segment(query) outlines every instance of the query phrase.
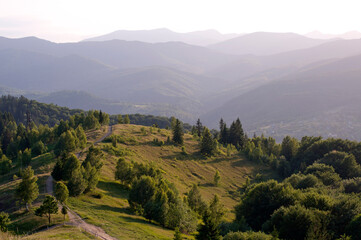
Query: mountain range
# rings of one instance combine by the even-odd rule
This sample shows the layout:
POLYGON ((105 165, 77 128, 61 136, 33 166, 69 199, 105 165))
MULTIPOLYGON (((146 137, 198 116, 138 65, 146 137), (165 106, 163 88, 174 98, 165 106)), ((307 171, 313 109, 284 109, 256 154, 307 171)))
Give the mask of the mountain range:
POLYGON ((100 36, 95 37, 86 39, 83 41, 102 41, 115 40, 138 41, 150 43, 168 42, 172 41, 181 42, 194 45, 205 46, 230 39, 238 36, 243 34, 222 34, 215 30, 210 30, 198 31, 186 33, 181 33, 175 32, 165 28, 160 29, 144 30, 120 30, 100 36))
MULTIPOLYGON (((101 109, 112 114, 123 113, 136 113, 171 116, 176 116, 187 122, 193 123, 199 116, 208 127, 217 128, 221 116, 228 124, 239 116, 248 133, 264 134, 276 136, 278 141, 287 134, 298 137, 307 134, 361 139, 360 122, 361 118, 359 90, 361 86, 361 39, 346 40, 342 39, 323 40, 310 38, 292 33, 256 33, 239 36, 227 36, 210 44, 192 45, 188 41, 173 40, 169 37, 159 34, 158 38, 150 38, 152 34, 144 35, 144 31, 132 33, 121 31, 106 38, 91 39, 76 43, 55 43, 33 37, 17 39, 0 38, 0 93, 4 94, 21 95, 47 103, 52 103, 73 108, 92 109, 101 109), (114 39, 114 36, 126 36, 137 41, 114 39)), ((168 30, 159 29, 160 32, 170 33, 168 30)))

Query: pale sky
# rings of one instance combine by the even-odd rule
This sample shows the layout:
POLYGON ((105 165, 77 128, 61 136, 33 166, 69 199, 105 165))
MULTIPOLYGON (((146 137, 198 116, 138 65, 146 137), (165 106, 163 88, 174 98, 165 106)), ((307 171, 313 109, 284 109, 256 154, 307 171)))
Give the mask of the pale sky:
POLYGON ((215 29, 223 33, 247 33, 260 31, 275 32, 293 32, 304 34, 316 30, 326 33, 336 34, 356 30, 361 32, 361 0, 355 0, 100 0, 0 0, 0 36, 13 37, 35 36, 57 42, 72 41, 78 41, 87 37, 101 35, 118 30, 138 30, 143 29, 166 28, 179 32, 185 32, 210 29, 215 29))

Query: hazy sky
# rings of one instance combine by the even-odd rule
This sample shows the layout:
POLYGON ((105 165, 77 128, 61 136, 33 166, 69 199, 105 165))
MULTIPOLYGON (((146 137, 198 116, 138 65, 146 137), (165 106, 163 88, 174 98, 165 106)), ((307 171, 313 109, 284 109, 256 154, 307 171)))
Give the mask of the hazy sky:
POLYGON ((215 29, 223 33, 243 33, 260 31, 305 33, 317 30, 327 33, 341 33, 353 30, 361 31, 360 0, 100 0, 0 0, 0 36, 12 37, 35 36, 59 42, 80 40, 86 37, 104 34, 120 29, 135 30, 141 29, 168 28, 175 31, 182 32, 210 29, 215 29))

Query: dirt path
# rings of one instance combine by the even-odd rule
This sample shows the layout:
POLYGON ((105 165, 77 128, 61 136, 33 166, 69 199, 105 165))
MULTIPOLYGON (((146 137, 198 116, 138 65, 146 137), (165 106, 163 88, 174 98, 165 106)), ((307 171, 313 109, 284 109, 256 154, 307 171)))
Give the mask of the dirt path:
MULTIPOLYGON (((92 234, 97 237, 101 239, 108 240, 116 240, 116 238, 114 238, 109 235, 101 228, 91 224, 87 223, 76 213, 70 209, 68 207, 68 213, 69 221, 65 224, 69 225, 76 226, 81 228, 87 232, 92 234)), ((48 194, 53 195, 53 178, 51 175, 47 178, 46 183, 46 189, 48 194)), ((112 133, 112 126, 108 126, 108 132, 98 140, 95 143, 95 145, 101 142, 102 141, 112 133)), ((51 227, 50 229, 60 226, 64 225, 63 224, 59 224, 51 227)), ((79 156, 79 152, 75 155, 79 156)))

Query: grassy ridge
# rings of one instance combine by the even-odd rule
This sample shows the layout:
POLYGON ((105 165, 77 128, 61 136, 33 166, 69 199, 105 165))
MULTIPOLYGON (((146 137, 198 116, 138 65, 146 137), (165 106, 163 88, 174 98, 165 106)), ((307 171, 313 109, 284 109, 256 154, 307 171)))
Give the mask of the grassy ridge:
MULTIPOLYGON (((227 219, 231 221, 234 217, 233 208, 239 199, 238 191, 243 185, 247 177, 254 179, 257 173, 262 173, 264 178, 275 177, 274 173, 264 166, 249 161, 234 151, 231 155, 221 154, 216 157, 206 158, 199 154, 199 140, 190 135, 185 134, 185 154, 181 147, 166 143, 168 137, 171 137, 171 131, 135 125, 114 125, 112 134, 117 136, 119 142, 115 148, 112 143, 105 141, 98 145, 104 152, 102 159, 104 164, 101 171, 101 178, 95 191, 78 197, 69 199, 68 205, 89 223, 102 227, 108 234, 119 239, 172 239, 174 231, 163 228, 129 211, 128 196, 128 190, 122 186, 119 182, 114 180, 114 175, 116 163, 119 157, 123 157, 128 161, 134 161, 140 163, 152 163, 162 170, 164 177, 175 185, 182 196, 189 191, 193 183, 198 184, 204 199, 208 201, 217 193, 220 197, 222 202, 228 210, 227 219), (217 169, 220 173, 221 177, 220 185, 217 187, 213 185, 213 177, 217 169), (154 144, 154 139, 166 142, 161 146, 154 144), (97 198, 99 194, 103 195, 101 199, 97 198)), ((45 180, 49 175, 54 164, 55 160, 51 154, 47 154, 32 160, 32 165, 38 177, 39 188, 41 195, 33 205, 38 207, 45 194, 45 180)), ((11 215, 13 226, 11 230, 16 232, 16 228, 23 228, 21 234, 46 226, 46 218, 35 217, 32 213, 24 214, 14 205, 14 211, 11 215)), ((60 227, 28 236, 24 239, 94 239, 90 235, 72 227, 60 227)), ((0 188, 2 194, 6 193, 8 197, 12 196, 18 180, 9 180, 14 173, 10 173, 2 178, 0 188)), ((93 143, 107 132, 107 126, 100 129, 87 132, 88 142, 93 143)), ((54 223, 62 222, 62 216, 58 215, 53 218, 54 223)), ((81 161, 85 158, 86 148, 80 156, 81 161)), ((4 198, 0 198, 0 203, 3 204, 4 198)), ((192 235, 186 237, 193 239, 192 235)), ((220 150, 226 152, 225 148, 220 150)))
POLYGON ((247 177, 254 178, 257 173, 263 173, 263 178, 275 177, 274 173, 264 166, 256 164, 247 160, 242 156, 235 152, 230 156, 223 155, 216 157, 206 158, 199 154, 198 140, 187 134, 185 136, 185 149, 187 154, 183 153, 181 147, 166 143, 168 136, 171 138, 171 131, 163 129, 159 130, 155 128, 133 125, 114 125, 112 135, 116 135, 120 143, 114 148, 110 142, 105 141, 99 145, 104 154, 103 159, 104 165, 101 171, 101 180, 98 184, 96 191, 104 196, 98 200, 95 195, 91 193, 75 198, 70 198, 69 205, 89 222, 101 227, 109 234, 120 239, 171 239, 174 234, 172 230, 164 229, 155 224, 150 223, 142 217, 136 216, 129 211, 127 202, 128 190, 114 180, 114 175, 116 163, 119 157, 123 157, 128 161, 134 161, 140 163, 152 163, 161 169, 165 178, 176 185, 181 195, 188 192, 193 183, 198 184, 204 199, 208 201, 217 193, 220 197, 222 202, 228 210, 227 217, 229 221, 234 218, 233 208, 238 201, 237 191, 243 186, 247 177), (216 169, 220 172, 222 178, 219 187, 213 186, 213 179, 216 169), (156 138, 165 142, 164 146, 158 146, 152 141, 156 138))

